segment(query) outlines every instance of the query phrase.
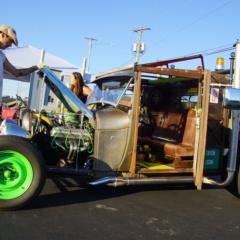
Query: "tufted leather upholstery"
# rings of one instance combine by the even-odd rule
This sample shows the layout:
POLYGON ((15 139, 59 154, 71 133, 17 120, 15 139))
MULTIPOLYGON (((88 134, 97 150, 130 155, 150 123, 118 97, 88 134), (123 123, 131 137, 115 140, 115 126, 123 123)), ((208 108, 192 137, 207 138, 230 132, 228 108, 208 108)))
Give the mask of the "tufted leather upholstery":
POLYGON ((195 129, 195 124, 196 114, 194 110, 190 109, 191 110, 186 110, 179 112, 157 112, 152 115, 152 119, 155 123, 154 130, 153 128, 152 136, 148 137, 140 137, 139 140, 140 143, 148 144, 157 147, 163 151, 165 158, 172 160, 177 160, 184 159, 184 157, 193 157, 194 151, 195 129))
POLYGON ((166 143, 164 146, 164 153, 166 158, 174 159, 178 159, 184 157, 189 157, 193 156, 194 152, 195 129, 195 121, 196 115, 194 110, 189 110, 187 114, 185 126, 184 130, 183 135, 182 141, 176 144, 170 143, 166 143))

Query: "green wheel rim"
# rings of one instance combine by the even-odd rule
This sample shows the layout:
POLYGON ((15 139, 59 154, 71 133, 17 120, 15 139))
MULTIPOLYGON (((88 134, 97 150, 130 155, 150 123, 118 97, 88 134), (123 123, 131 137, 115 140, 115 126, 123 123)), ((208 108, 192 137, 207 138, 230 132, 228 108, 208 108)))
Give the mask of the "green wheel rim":
POLYGON ((0 151, 0 199, 6 200, 13 199, 14 199, 24 194, 29 188, 33 180, 33 170, 31 165, 27 158, 23 155, 18 152, 10 150, 2 150, 4 151, 0 151))

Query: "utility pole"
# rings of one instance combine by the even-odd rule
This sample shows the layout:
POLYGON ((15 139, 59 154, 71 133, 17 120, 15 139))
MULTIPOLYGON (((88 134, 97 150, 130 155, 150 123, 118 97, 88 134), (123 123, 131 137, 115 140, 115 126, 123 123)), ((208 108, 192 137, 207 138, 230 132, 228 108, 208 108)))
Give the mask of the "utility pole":
POLYGON ((88 52, 87 59, 86 68, 86 72, 89 72, 90 61, 92 49, 93 41, 97 41, 97 39, 90 37, 86 37, 84 38, 88 40, 88 52))
POLYGON ((142 35, 144 31, 151 30, 151 28, 145 27, 146 28, 142 27, 138 27, 140 28, 137 28, 133 30, 134 32, 138 33, 138 42, 136 44, 136 57, 135 62, 138 64, 139 63, 141 54, 144 52, 144 49, 142 41, 142 35))

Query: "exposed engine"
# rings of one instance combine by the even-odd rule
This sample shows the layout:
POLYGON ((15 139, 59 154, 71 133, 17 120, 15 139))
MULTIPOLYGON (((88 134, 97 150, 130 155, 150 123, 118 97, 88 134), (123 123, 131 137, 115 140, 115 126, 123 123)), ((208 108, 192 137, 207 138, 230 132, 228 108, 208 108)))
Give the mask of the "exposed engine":
POLYGON ((60 148, 67 153, 66 161, 70 162, 74 162, 75 160, 78 156, 79 152, 87 151, 88 153, 92 153, 93 150, 92 133, 91 129, 87 128, 71 128, 63 126, 59 126, 61 127, 55 127, 51 130, 50 135, 52 138, 51 146, 53 149, 58 148, 60 148))
POLYGON ((52 115, 48 114, 44 114, 44 116, 51 120, 53 126, 49 127, 48 125, 46 128, 46 123, 42 119, 40 124, 38 120, 34 125, 35 125, 33 134, 33 138, 37 143, 45 155, 45 159, 51 164, 60 163, 59 166, 64 167, 69 165, 78 167, 82 167, 86 165, 87 157, 93 153, 93 136, 94 130, 91 126, 88 121, 83 118, 83 116, 75 114, 74 115, 64 114, 56 114, 52 115))

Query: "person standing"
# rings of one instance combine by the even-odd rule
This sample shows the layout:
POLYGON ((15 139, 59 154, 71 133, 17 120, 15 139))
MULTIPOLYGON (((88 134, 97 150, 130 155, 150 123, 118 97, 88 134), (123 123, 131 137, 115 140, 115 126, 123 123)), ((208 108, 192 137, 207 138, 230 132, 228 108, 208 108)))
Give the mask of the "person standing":
POLYGON ((86 103, 87 98, 92 92, 92 90, 85 84, 82 76, 81 73, 77 72, 73 72, 72 74, 70 88, 80 100, 84 103, 86 103))
POLYGON ((8 25, 0 25, 0 108, 2 104, 2 96, 3 80, 3 76, 4 70, 10 73, 16 77, 27 75, 39 69, 38 68, 37 66, 33 66, 28 68, 24 68, 18 69, 10 63, 5 55, 2 50, 12 46, 12 44, 18 46, 18 41, 16 32, 13 28, 8 25))

